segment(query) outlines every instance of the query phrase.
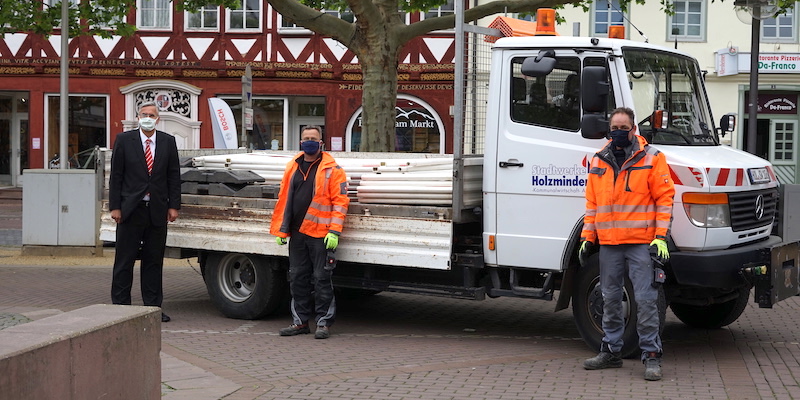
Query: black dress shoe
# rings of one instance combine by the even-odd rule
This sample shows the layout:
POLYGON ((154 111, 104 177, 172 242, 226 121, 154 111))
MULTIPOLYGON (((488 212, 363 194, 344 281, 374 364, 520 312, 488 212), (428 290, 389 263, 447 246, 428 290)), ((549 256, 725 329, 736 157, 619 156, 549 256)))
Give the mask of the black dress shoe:
POLYGON ((161 319, 162 322, 168 322, 172 319, 169 316, 162 312, 161 319))

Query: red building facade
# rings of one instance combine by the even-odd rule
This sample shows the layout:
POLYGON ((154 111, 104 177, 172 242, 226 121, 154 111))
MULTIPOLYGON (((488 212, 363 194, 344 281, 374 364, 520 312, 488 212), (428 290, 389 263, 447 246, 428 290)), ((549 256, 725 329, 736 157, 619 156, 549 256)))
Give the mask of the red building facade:
MULTIPOLYGON (((311 124, 324 126, 327 149, 345 151, 358 150, 360 133, 361 71, 354 54, 339 43, 288 23, 264 1, 243 0, 243 10, 229 10, 219 7, 207 8, 192 14, 177 11, 169 1, 159 11, 157 1, 139 0, 141 7, 129 14, 126 21, 139 27, 134 36, 105 39, 95 36, 73 37, 69 43, 69 98, 68 144, 70 164, 74 167, 84 163, 86 153, 95 146, 111 147, 118 132, 136 127, 136 106, 146 101, 158 101, 161 117, 158 128, 175 135, 181 148, 214 148, 212 128, 215 118, 208 104, 208 98, 222 98, 231 107, 241 133, 242 78, 248 65, 252 72, 253 130, 247 135, 247 147, 285 150, 298 148, 300 127, 311 124)), ((60 31, 49 37, 18 33, 0 39, 0 184, 20 185, 23 168, 46 168, 59 152, 59 117, 60 31)), ((398 114, 395 147, 397 151, 445 153, 452 149, 452 124, 454 33, 445 31, 414 39, 403 48, 398 76, 398 114)), ((424 18, 424 14, 407 15, 409 23, 424 18)), ((445 5, 436 15, 453 8, 445 5)))

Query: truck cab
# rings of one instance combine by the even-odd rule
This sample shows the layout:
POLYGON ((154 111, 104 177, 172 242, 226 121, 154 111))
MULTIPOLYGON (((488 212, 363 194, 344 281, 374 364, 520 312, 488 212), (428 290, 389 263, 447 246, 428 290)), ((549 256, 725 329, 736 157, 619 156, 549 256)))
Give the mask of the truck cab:
MULTIPOLYGON (((607 143, 609 111, 624 106, 635 110, 637 133, 666 155, 676 190, 669 240, 671 258, 666 267, 668 280, 664 287, 664 301, 685 324, 703 327, 719 327, 731 323, 744 311, 753 281, 747 275, 748 267, 763 261, 763 252, 781 244, 782 238, 772 235, 779 199, 779 183, 768 160, 720 144, 719 134, 733 131, 733 117, 723 116, 718 125, 713 119, 699 66, 693 57, 675 50, 617 38, 546 37, 502 38, 494 46, 489 90, 502 98, 487 116, 487 150, 484 156, 484 257, 486 264, 521 269, 564 271, 559 307, 565 307, 571 293, 577 323, 585 339, 600 332, 602 301, 596 288, 597 257, 581 269, 575 259, 585 206, 584 197, 588 166, 593 154, 607 143), (569 287, 570 276, 587 284, 569 287)), ((796 283, 796 264, 789 273, 796 283)))

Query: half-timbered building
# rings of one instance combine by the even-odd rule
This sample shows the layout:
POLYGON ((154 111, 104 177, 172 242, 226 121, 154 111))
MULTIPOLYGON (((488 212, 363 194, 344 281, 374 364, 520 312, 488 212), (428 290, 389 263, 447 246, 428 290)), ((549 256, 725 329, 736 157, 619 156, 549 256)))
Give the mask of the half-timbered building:
MULTIPOLYGON (((145 101, 157 101, 162 119, 158 128, 175 135, 181 148, 214 148, 212 125, 217 122, 207 100, 221 97, 231 108, 240 133, 242 126, 242 78, 248 65, 252 72, 252 129, 246 136, 247 147, 263 149, 298 149, 300 127, 311 124, 323 126, 326 148, 336 151, 358 151, 361 119, 361 72, 356 56, 340 43, 289 23, 263 0, 242 0, 243 8, 234 10, 214 6, 192 13, 178 11, 172 2, 164 0, 137 0, 137 7, 125 18, 138 29, 132 36, 107 39, 96 36, 80 36, 69 40, 69 89, 68 156, 73 166, 85 163, 85 153, 96 146, 111 147, 117 133, 137 127, 135 107, 145 101)), ((0 184, 20 185, 23 168, 47 168, 59 153, 59 91, 61 31, 57 30, 49 37, 25 33, 8 34, 0 38, 0 184)), ((452 127, 454 37, 452 31, 443 31, 416 38, 403 48, 398 76, 397 127, 394 140, 395 151, 443 153, 451 149, 452 127)), ((426 13, 407 14, 408 22, 452 12, 452 3, 426 13)))

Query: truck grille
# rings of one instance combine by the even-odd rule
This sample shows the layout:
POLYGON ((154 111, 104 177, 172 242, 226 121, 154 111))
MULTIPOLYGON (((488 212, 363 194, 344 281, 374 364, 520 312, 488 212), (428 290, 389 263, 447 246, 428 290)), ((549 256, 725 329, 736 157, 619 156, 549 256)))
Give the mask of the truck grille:
POLYGON ((772 224, 775 216, 778 200, 778 192, 776 188, 756 191, 728 193, 732 230, 736 232, 767 226, 772 224))

